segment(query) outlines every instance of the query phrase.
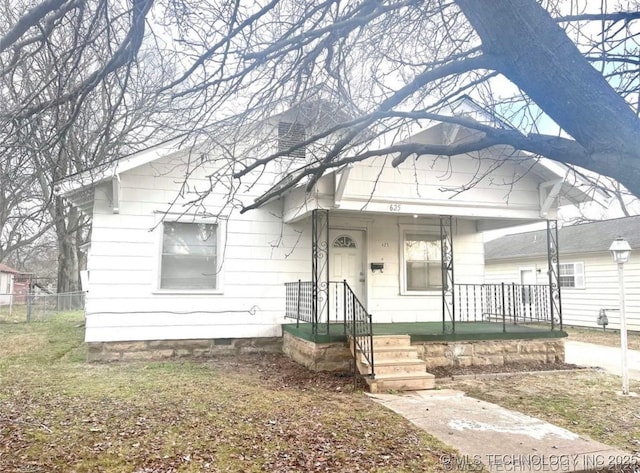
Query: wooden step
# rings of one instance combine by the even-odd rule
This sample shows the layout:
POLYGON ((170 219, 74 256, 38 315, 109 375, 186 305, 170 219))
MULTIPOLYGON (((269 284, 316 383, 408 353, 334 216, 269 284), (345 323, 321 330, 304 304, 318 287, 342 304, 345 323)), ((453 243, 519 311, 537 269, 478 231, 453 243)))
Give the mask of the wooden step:
POLYGON ((435 376, 427 372, 422 374, 399 374, 377 375, 375 379, 365 378, 371 392, 373 393, 391 390, 402 391, 420 390, 435 389, 435 376))

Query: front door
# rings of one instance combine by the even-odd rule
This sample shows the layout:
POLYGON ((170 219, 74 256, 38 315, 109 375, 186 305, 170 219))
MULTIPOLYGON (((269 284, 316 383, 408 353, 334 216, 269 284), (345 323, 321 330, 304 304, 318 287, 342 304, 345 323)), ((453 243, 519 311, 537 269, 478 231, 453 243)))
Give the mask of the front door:
MULTIPOLYGON (((365 276, 366 274, 364 266, 364 232, 360 230, 329 229, 329 263, 330 281, 335 282, 339 282, 346 281, 362 304, 366 307, 365 294, 365 276)), ((336 308, 335 320, 342 320, 341 314, 343 298, 336 288, 342 287, 339 285, 332 284, 333 299, 331 302, 332 306, 336 308)))

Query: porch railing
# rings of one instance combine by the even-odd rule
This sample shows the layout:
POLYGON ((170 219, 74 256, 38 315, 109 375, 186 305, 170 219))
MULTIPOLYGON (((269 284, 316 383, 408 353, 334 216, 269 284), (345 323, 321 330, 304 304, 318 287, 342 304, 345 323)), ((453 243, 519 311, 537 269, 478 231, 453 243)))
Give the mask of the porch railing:
POLYGON ((312 281, 285 282, 286 296, 285 317, 296 321, 296 327, 302 322, 312 324, 312 334, 331 333, 331 328, 337 328, 353 340, 353 349, 354 363, 355 365, 358 350, 370 367, 370 377, 375 377, 373 346, 373 334, 372 317, 346 281, 330 281, 325 289, 318 296, 315 306, 313 300, 314 294, 312 281))
POLYGON ((286 293, 286 298, 285 317, 296 320, 297 327, 301 321, 305 323, 317 323, 317 320, 314 320, 313 307, 313 286, 311 281, 298 281, 285 283, 286 293))
POLYGON ((551 315, 551 306, 549 285, 527 285, 511 283, 502 283, 498 284, 455 284, 455 297, 456 305, 455 309, 456 321, 467 322, 501 322, 505 324, 547 323, 554 327, 561 320, 554 320, 551 315))

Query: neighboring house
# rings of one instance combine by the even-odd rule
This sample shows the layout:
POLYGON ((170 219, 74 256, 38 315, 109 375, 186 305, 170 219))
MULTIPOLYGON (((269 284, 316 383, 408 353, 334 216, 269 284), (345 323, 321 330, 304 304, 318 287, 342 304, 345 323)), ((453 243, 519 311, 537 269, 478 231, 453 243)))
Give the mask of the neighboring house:
MULTIPOLYGON (((620 236, 626 239, 632 248, 640 250, 640 216, 628 217, 569 226, 559 229, 559 263, 563 321, 567 325, 598 327, 597 320, 601 309, 605 309, 609 324, 607 328, 619 328, 619 291, 617 266, 613 261, 609 248, 614 239, 620 236)), ((485 243, 485 279, 487 283, 548 284, 546 236, 543 230, 505 236, 485 243)), ((629 262, 625 266, 626 313, 628 330, 640 331, 640 251, 637 255, 632 251, 629 262)))
POLYGON ((0 262, 0 305, 6 305, 14 303, 25 303, 28 291, 28 283, 25 279, 24 274, 0 262))
MULTIPOLYGON (((313 124, 282 113, 271 124, 272 136, 263 140, 261 155, 254 148, 253 157, 266 156, 280 149, 283 157, 238 182, 220 170, 231 162, 209 149, 181 146, 180 142, 170 142, 115 161, 111 166, 70 177, 59 183, 57 192, 92 218, 91 243, 88 254, 88 289, 86 307, 86 339, 87 343, 205 339, 230 344, 244 338, 256 342, 282 336, 286 301, 285 283, 312 281, 320 294, 315 301, 297 299, 297 304, 323 304, 338 308, 344 300, 327 290, 324 281, 346 281, 376 322, 442 321, 444 291, 450 284, 442 280, 455 273, 455 284, 481 284, 485 281, 483 231, 556 218, 557 205, 590 199, 579 187, 565 181, 566 168, 502 146, 454 157, 420 156, 393 169, 388 156, 376 157, 325 173, 308 193, 305 180, 282 196, 269 199, 253 210, 240 214, 239 204, 247 206, 296 175, 295 169, 314 158, 314 147, 300 147, 287 154, 285 148, 300 142, 313 124)), ((435 124, 416 132, 408 141, 450 144, 467 140, 473 132, 457 125, 435 124)), ((243 167, 239 160, 232 165, 234 171, 243 167)))

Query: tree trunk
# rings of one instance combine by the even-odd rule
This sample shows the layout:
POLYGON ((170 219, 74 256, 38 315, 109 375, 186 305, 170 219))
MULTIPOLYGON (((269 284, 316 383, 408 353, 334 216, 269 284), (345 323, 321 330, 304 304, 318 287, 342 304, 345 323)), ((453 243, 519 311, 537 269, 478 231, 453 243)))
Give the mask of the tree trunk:
POLYGON ((57 198, 55 203, 57 216, 56 223, 56 229, 58 248, 58 266, 57 293, 76 292, 80 290, 80 283, 78 253, 77 246, 76 231, 78 231, 78 222, 79 218, 77 209, 71 208, 67 211, 65 217, 65 208, 60 198, 57 198))
POLYGON ((573 163, 614 178, 623 184, 636 195, 640 195, 640 122, 624 99, 613 90, 599 72, 593 68, 545 9, 536 0, 455 0, 481 39, 484 53, 493 57, 498 64, 497 69, 519 87, 586 150, 584 163, 573 163))

